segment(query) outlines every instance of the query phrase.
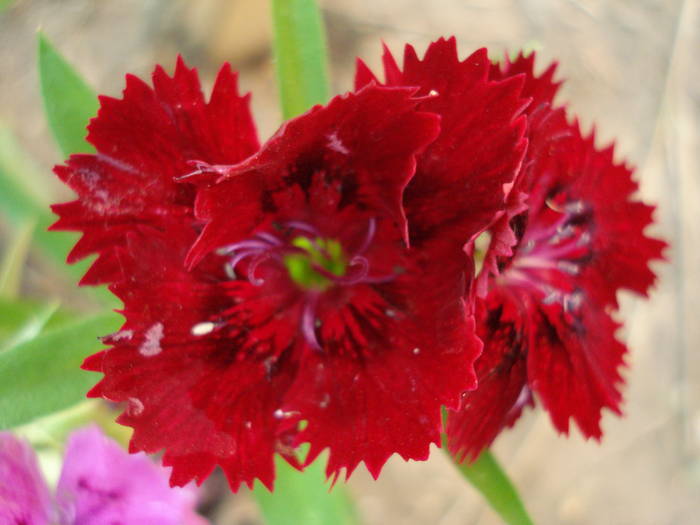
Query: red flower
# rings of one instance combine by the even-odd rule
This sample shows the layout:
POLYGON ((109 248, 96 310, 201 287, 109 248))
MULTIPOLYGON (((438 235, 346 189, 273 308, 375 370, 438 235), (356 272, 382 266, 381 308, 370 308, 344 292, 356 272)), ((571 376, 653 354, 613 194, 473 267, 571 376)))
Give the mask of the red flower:
POLYGON ((219 75, 209 102, 204 101, 196 74, 179 61, 173 79, 157 67, 152 88, 130 76, 122 101, 102 97, 102 108, 89 127, 88 140, 97 147, 97 155, 75 155, 55 172, 78 193, 77 201, 53 207, 61 217, 54 227, 84 232, 69 259, 99 254, 82 284, 107 283, 124 304, 125 323, 121 331, 104 339, 111 347, 85 361, 85 368, 105 374, 89 395, 128 403, 118 421, 134 428, 131 450, 164 451, 164 463, 173 467, 171 483, 181 485, 194 478, 201 482, 218 463, 224 470, 233 489, 257 479, 272 487, 275 451, 300 468, 329 448, 328 475, 337 477, 343 467, 349 475, 362 460, 375 477, 393 452, 407 459, 426 459, 430 443, 440 443, 440 406, 458 408, 462 392, 475 387, 473 365, 481 346, 474 334, 474 321, 464 304, 473 269, 463 246, 505 209, 503 184, 512 181, 524 151, 519 80, 489 81, 489 62, 481 52, 465 64, 445 60, 455 82, 436 97, 424 89, 366 86, 288 122, 259 150, 246 99, 238 96, 235 78, 226 66, 219 75), (308 458, 299 463, 293 452, 300 443, 310 443, 308 458))
POLYGON ((549 413, 556 430, 567 434, 571 417, 586 438, 601 438, 600 419, 603 407, 620 414, 622 379, 618 371, 627 348, 614 337, 619 324, 612 317, 617 306, 616 291, 626 289, 645 295, 655 278, 647 263, 660 258, 665 242, 644 235, 654 208, 631 198, 638 186, 631 179, 631 168, 613 161, 613 146, 597 150, 594 135, 582 136, 578 123, 568 124, 563 108, 551 107, 558 84, 553 82, 554 64, 538 78, 533 74, 534 56, 522 57, 492 70, 493 79, 525 74, 524 94, 533 98, 527 110, 529 147, 523 167, 509 196, 509 211, 490 228, 491 240, 476 286, 477 332, 485 345, 483 355, 476 363, 480 389, 466 394, 462 408, 450 416, 448 427, 450 448, 457 454, 473 458, 490 445, 503 428, 514 424, 526 405, 534 405, 533 392, 549 413))

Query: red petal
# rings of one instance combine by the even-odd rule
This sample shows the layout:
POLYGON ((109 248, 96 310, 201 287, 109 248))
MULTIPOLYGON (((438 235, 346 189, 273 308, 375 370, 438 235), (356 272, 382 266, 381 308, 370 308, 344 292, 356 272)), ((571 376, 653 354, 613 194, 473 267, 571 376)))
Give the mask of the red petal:
POLYGON ((73 155, 64 166, 56 166, 55 173, 78 194, 78 200, 53 207, 60 218, 51 229, 81 230, 85 234, 71 253, 69 260, 73 261, 95 252, 102 254, 82 283, 91 284, 119 279, 119 272, 115 271, 113 251, 123 245, 125 235, 140 225, 149 224, 162 229, 164 221, 183 220, 191 224, 194 190, 190 185, 177 184, 173 179, 192 170, 188 162, 193 160, 234 163, 253 153, 259 147, 248 107, 248 97, 239 97, 236 90, 236 79, 227 65, 220 70, 209 105, 204 101, 196 71, 187 68, 179 58, 174 76, 169 78, 160 67, 155 69, 153 89, 135 77, 129 75, 122 100, 102 96, 98 115, 89 125, 88 139, 98 150, 97 155, 73 155))
POLYGON ((405 230, 405 220, 401 203, 402 194, 415 169, 414 155, 423 149, 438 133, 438 123, 435 115, 416 111, 417 100, 412 97, 412 90, 369 86, 358 92, 336 97, 325 107, 317 106, 307 113, 288 122, 265 144, 259 153, 240 164, 229 168, 217 186, 200 191, 197 202, 197 216, 209 222, 188 257, 188 264, 193 265, 205 254, 224 245, 244 238, 269 214, 274 212, 274 194, 288 192, 293 184, 306 191, 314 173, 324 173, 342 187, 357 189, 355 199, 376 214, 389 215, 405 230))
POLYGON ((492 79, 505 79, 519 76, 524 79, 522 95, 532 99, 526 110, 528 147, 525 158, 513 186, 509 192, 506 211, 490 229, 491 241, 484 259, 483 270, 479 277, 478 294, 484 296, 486 292, 486 282, 490 275, 499 275, 498 260, 511 257, 518 238, 511 228, 511 219, 528 210, 529 193, 534 191, 541 198, 545 187, 542 183, 552 158, 566 155, 572 133, 563 108, 552 108, 553 99, 561 83, 552 81, 556 68, 556 63, 551 64, 541 76, 535 76, 534 69, 535 54, 524 57, 521 52, 513 63, 508 58, 503 65, 492 65, 490 74, 492 79))
POLYGON ((602 433, 599 425, 602 408, 608 408, 616 414, 621 414, 619 406, 622 398, 619 389, 623 380, 618 371, 627 348, 615 338, 615 332, 619 326, 600 306, 588 300, 574 316, 567 315, 556 305, 541 308, 539 316, 534 318, 530 330, 532 342, 528 357, 528 371, 529 383, 550 415, 554 425, 560 432, 569 433, 569 418, 573 418, 585 437, 601 438, 602 433))
POLYGON ((172 178, 191 171, 185 161, 195 159, 213 163, 235 163, 255 152, 258 146, 255 130, 248 108, 248 97, 240 97, 237 92, 236 79, 227 64, 219 72, 209 105, 204 100, 196 70, 187 68, 179 58, 173 77, 169 77, 159 65, 153 73, 153 89, 136 77, 128 76, 122 100, 101 97, 102 106, 97 117, 90 123, 88 139, 100 153, 114 158, 152 176, 154 184, 163 184, 167 187, 173 184, 172 178))
POLYGON ((595 230, 592 237, 594 255, 585 269, 583 278, 589 282, 589 294, 594 295, 598 301, 617 307, 616 291, 623 288, 645 295, 655 280, 655 274, 649 267, 650 261, 663 259, 662 253, 667 244, 663 241, 647 236, 644 231, 652 222, 653 207, 632 199, 638 187, 632 178, 632 171, 627 165, 614 163, 614 150, 612 146, 601 150, 596 149, 594 133, 584 139, 576 122, 572 127, 573 134, 567 154, 562 163, 561 176, 554 182, 564 185, 563 191, 573 200, 578 200, 592 207, 591 214, 595 230))
POLYGON ((130 234, 120 261, 129 279, 112 285, 112 289, 124 302, 124 310, 127 320, 122 331, 105 339, 114 346, 99 356, 86 359, 85 367, 103 372, 105 376, 95 393, 111 400, 128 402, 127 408, 118 421, 135 429, 130 449, 153 453, 165 448, 164 462, 173 467, 171 483, 180 485, 196 478, 200 483, 218 463, 224 470, 234 491, 242 482, 251 485, 256 478, 271 487, 274 479, 273 455, 275 450, 278 423, 273 416, 284 390, 280 382, 288 381, 283 374, 270 381, 264 364, 255 360, 243 361, 234 359, 236 341, 230 334, 220 331, 197 335, 192 330, 199 323, 212 321, 212 316, 225 311, 232 304, 228 293, 208 267, 205 273, 185 272, 183 262, 186 249, 194 239, 195 232, 188 228, 172 229, 162 234, 138 232, 130 234))
POLYGON ((447 431, 450 449, 460 461, 465 458, 475 460, 484 449, 488 448, 503 429, 514 424, 521 414, 524 407, 533 404, 527 382, 527 371, 526 362, 527 342, 518 318, 518 314, 507 310, 509 305, 495 301, 490 311, 481 313, 478 325, 478 334, 484 343, 484 351, 476 363, 478 386, 477 390, 465 393, 459 410, 450 412, 448 420, 447 431))
POLYGON ((522 79, 510 79, 503 81, 488 80, 490 65, 485 49, 478 51, 462 62, 458 58, 455 38, 438 40, 429 46, 424 58, 420 61, 411 45, 405 48, 403 71, 399 69, 391 53, 385 49, 384 62, 387 85, 419 87, 419 94, 426 97, 419 109, 436 113, 441 116, 441 134, 418 159, 416 174, 406 190, 404 202, 411 230, 411 243, 421 243, 437 235, 450 237, 459 249, 493 221, 496 213, 504 209, 503 185, 513 180, 523 158, 526 143, 523 139, 525 120, 520 115, 528 101, 520 97, 522 79))
POLYGON ((355 89, 357 91, 371 83, 379 84, 379 81, 369 68, 364 61, 357 57, 356 62, 355 89))
POLYGON ((449 276, 450 268, 423 270, 420 279, 408 275, 389 284, 353 290, 354 296, 346 308, 324 313, 319 330, 324 352, 307 352, 302 358, 294 384, 286 397, 285 410, 296 413, 309 424, 298 436, 298 442, 310 442, 309 463, 326 447, 330 451, 326 472, 329 477, 337 478, 344 468, 348 477, 362 460, 375 479, 387 459, 395 452, 405 459, 427 460, 430 443, 440 444, 442 406, 457 408, 463 391, 475 388, 473 364, 482 347, 474 333, 473 319, 464 311, 463 292, 449 276))
POLYGON ((507 56, 502 64, 493 64, 489 75, 493 79, 501 80, 519 75, 524 75, 525 79, 522 95, 533 99, 528 108, 529 113, 533 112, 542 105, 552 105, 555 97, 562 83, 553 81, 558 63, 556 62, 551 63, 541 75, 537 76, 534 71, 536 53, 532 52, 526 57, 521 51, 517 56, 513 62, 507 56))

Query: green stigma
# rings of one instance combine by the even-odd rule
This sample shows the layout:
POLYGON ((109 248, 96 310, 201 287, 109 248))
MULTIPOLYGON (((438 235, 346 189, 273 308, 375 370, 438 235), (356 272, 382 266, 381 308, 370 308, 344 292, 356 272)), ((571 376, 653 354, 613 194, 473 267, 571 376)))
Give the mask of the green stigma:
POLYGON ((284 263, 292 280, 303 288, 308 289, 324 290, 331 282, 327 277, 317 272, 312 266, 320 266, 333 275, 340 276, 344 275, 347 267, 347 262, 341 246, 339 242, 331 239, 317 238, 313 240, 303 236, 297 236, 290 242, 294 246, 302 249, 307 253, 295 253, 284 256, 284 263))

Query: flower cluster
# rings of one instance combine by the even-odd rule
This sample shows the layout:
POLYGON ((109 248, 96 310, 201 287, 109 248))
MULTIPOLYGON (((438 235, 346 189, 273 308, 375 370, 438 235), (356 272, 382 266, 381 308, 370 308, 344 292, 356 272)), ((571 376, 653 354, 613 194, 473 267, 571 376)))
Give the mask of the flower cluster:
POLYGON ((204 525, 209 522, 194 512, 196 492, 192 486, 173 490, 168 485, 167 472, 144 455, 129 455, 119 445, 108 438, 95 426, 73 432, 68 441, 63 466, 54 498, 52 496, 39 471, 35 455, 27 444, 8 433, 0 433, 0 522, 4 524, 47 525, 51 524, 70 525, 84 524, 88 525, 115 524, 146 525, 157 523, 163 525, 204 525))
POLYGON ((623 345, 614 338, 615 292, 624 287, 644 294, 653 280, 647 261, 659 257, 664 243, 644 236, 652 208, 628 199, 635 188, 628 168, 614 164, 612 149, 601 150, 551 103, 557 88, 550 70, 535 77, 532 57, 494 66, 483 49, 460 61, 454 39, 433 42, 422 59, 407 45, 402 69, 387 50, 383 83, 360 61, 354 90, 285 123, 265 144, 259 145, 246 97, 238 95, 236 77, 227 65, 220 71, 208 102, 202 94, 196 72, 179 60, 172 78, 158 66, 151 86, 129 75, 122 100, 102 96, 100 112, 88 128, 95 155, 74 155, 55 173, 79 194, 76 201, 53 206, 60 218, 53 228, 83 232, 68 260, 98 254, 81 284, 106 284, 123 302, 124 328, 104 339, 109 348, 87 359, 83 367, 105 374, 89 395, 126 403, 120 422, 133 428, 132 451, 163 452, 175 485, 205 479, 218 464, 234 490, 257 479, 272 488, 275 452, 300 469, 328 448, 327 475, 349 474, 363 461, 375 478, 390 455, 426 460, 431 444, 440 444, 442 406, 451 410, 448 428, 453 449, 476 456, 537 395, 561 431, 572 416, 586 435, 599 436, 598 420, 603 406, 617 411, 623 345), (492 240, 484 255, 474 248, 485 234, 492 240), (297 456, 301 443, 310 444, 306 458, 297 456))

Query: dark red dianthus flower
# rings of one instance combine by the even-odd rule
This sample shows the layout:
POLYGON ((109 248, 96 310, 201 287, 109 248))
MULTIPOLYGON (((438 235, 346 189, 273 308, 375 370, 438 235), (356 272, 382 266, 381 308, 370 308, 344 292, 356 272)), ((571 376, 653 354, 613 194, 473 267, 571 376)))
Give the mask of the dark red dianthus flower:
POLYGON ((84 232, 68 259, 99 255, 81 284, 107 283, 124 304, 125 325, 104 340, 110 347, 86 360, 84 367, 105 374, 89 395, 127 404, 118 421, 134 428, 131 451, 164 452, 163 463, 173 467, 172 484, 204 479, 217 464, 223 468, 233 489, 257 479, 272 487, 276 452, 301 468, 328 447, 328 475, 349 474, 363 460, 374 477, 393 452, 407 459, 426 459, 430 444, 440 442, 440 406, 458 408, 463 391, 475 388, 473 364, 481 349, 467 299, 473 271, 471 258, 462 248, 506 209, 504 185, 511 183, 524 154, 521 79, 489 79, 490 62, 483 51, 462 63, 454 62, 447 47, 443 66, 449 68, 450 83, 428 88, 414 78, 406 87, 383 87, 366 79, 357 90, 288 122, 260 149, 246 98, 238 96, 235 77, 226 65, 219 74, 209 101, 204 100, 196 73, 179 60, 173 78, 157 67, 152 87, 129 75, 122 100, 102 97, 100 113, 90 124, 88 137, 98 154, 73 156, 55 172, 78 193, 78 200, 53 207, 60 218, 53 228, 84 232), (302 443, 310 443, 309 456, 299 461, 293 452, 302 443))
POLYGON ((564 109, 552 106, 559 84, 553 81, 555 64, 538 77, 534 73, 534 55, 492 67, 492 78, 502 79, 525 74, 524 95, 533 98, 527 110, 529 147, 524 164, 509 195, 509 210, 489 228, 490 240, 481 271, 474 284, 477 331, 485 346, 476 366, 479 383, 478 391, 466 393, 462 408, 449 417, 448 430, 450 448, 459 456, 474 458, 495 439, 503 428, 513 425, 526 405, 534 405, 534 395, 545 408, 558 432, 569 433, 569 419, 573 419, 585 437, 601 439, 600 417, 604 407, 620 415, 622 377, 619 372, 628 349, 614 335, 620 325, 613 318, 618 307, 616 292, 625 289, 645 296, 655 277, 647 264, 661 258, 665 243, 643 233, 652 220, 653 207, 634 199, 637 188, 628 165, 615 163, 613 146, 598 150, 593 133, 584 137, 577 122, 568 123, 564 109))

